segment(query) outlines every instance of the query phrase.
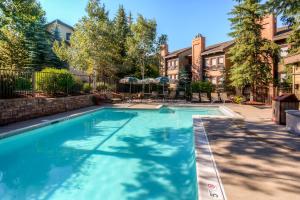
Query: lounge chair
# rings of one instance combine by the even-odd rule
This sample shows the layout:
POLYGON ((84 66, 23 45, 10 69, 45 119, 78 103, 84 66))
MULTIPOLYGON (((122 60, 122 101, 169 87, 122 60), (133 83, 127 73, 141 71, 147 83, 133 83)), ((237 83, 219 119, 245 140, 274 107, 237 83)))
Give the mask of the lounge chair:
POLYGON ((181 99, 184 99, 185 97, 185 92, 183 91, 179 91, 178 97, 181 99))
POLYGON ((200 96, 201 102, 206 103, 210 102, 209 97, 208 99, 207 93, 201 93, 200 96))
POLYGON ((107 93, 105 94, 107 99, 109 103, 115 104, 116 103, 120 103, 122 102, 122 98, 121 95, 119 95, 115 93, 107 93))
POLYGON ((157 100, 158 96, 158 92, 156 91, 152 91, 150 98, 154 100, 157 100))
POLYGON ((191 102, 200 102, 199 93, 192 93, 192 97, 191 102))
POLYGON ((217 93, 211 93, 211 103, 220 102, 219 94, 217 93))
POLYGON ((228 99, 228 94, 226 93, 221 93, 220 95, 221 99, 224 103, 231 102, 233 101, 229 98, 228 99))

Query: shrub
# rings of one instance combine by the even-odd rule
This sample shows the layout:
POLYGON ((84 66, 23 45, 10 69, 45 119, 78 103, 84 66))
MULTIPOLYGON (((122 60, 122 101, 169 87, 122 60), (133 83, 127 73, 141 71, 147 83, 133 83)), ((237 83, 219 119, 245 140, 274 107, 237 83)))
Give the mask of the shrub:
POLYGON ((75 77, 74 79, 74 83, 72 89, 72 93, 77 94, 81 92, 82 90, 83 92, 83 87, 84 83, 83 82, 79 77, 75 77))
POLYGON ((98 86, 97 84, 96 90, 98 91, 107 90, 108 88, 108 86, 103 84, 99 84, 98 86))
POLYGON ((210 82, 206 81, 199 81, 195 82, 192 82, 191 86, 192 92, 202 92, 211 93, 213 90, 213 86, 210 82))
POLYGON ((86 93, 90 93, 92 89, 92 86, 88 83, 84 83, 83 87, 83 91, 86 93))
POLYGON ((15 83, 16 79, 14 74, 12 73, 6 73, 4 74, 0 74, 0 87, 1 85, 0 92, 0 97, 3 98, 9 98, 14 96, 15 94, 16 87, 15 83))
POLYGON ((41 71, 42 72, 37 73, 36 81, 38 89, 48 94, 67 93, 69 93, 73 87, 75 81, 73 75, 68 71, 64 69, 46 68, 41 71))
POLYGON ((16 90, 31 90, 32 88, 32 84, 30 78, 20 77, 16 79, 16 90))
POLYGON ((233 98, 233 102, 239 104, 240 104, 244 101, 244 97, 242 96, 236 96, 233 98))
POLYGON ((211 82, 205 81, 201 81, 199 84, 200 92, 202 92, 211 93, 213 90, 213 86, 211 82))
POLYGON ((200 92, 200 86, 199 82, 192 82, 191 85, 192 92, 196 93, 200 92))

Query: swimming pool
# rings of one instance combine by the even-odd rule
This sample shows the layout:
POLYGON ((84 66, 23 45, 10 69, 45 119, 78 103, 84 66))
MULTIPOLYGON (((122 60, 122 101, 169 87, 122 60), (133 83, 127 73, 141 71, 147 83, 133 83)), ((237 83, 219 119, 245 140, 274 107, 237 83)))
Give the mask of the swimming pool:
POLYGON ((0 199, 90 199, 120 200, 127 199, 133 200, 146 199, 166 199, 179 200, 187 199, 192 200, 197 199, 197 184, 194 149, 194 139, 192 125, 192 115, 224 115, 216 108, 164 107, 158 110, 136 110, 107 108, 72 119, 33 130, 0 141, 0 199))

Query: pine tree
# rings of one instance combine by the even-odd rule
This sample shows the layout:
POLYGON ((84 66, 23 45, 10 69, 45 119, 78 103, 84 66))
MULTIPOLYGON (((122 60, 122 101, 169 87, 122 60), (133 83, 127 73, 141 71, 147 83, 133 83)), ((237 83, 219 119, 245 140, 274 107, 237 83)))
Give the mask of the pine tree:
POLYGON ((115 40, 115 45, 117 54, 116 55, 116 63, 115 63, 118 67, 118 75, 119 77, 123 77, 126 72, 127 69, 125 65, 126 61, 127 53, 126 45, 126 41, 129 35, 129 30, 128 19, 125 10, 123 6, 120 6, 117 13, 116 17, 115 17, 113 22, 114 28, 114 35, 113 39, 115 40))
POLYGON ((60 32, 57 25, 56 24, 54 31, 53 29, 53 33, 51 34, 53 34, 53 38, 55 41, 59 41, 60 42, 61 41, 61 37, 60 32))
MULTIPOLYGON (((51 66, 56 65, 57 58, 56 61, 53 56, 54 55, 51 48, 51 41, 49 36, 45 28, 46 21, 45 20, 45 13, 42 9, 39 3, 35 0, 19 1, 21 0, 6 0, 0 4, 0 20, 1 18, 0 36, 1 44, 4 46, 8 45, 15 44, 15 46, 10 46, 10 52, 19 52, 19 54, 13 55, 5 55, 1 56, 0 60, 7 59, 7 63, 14 61, 21 60, 17 57, 22 58, 23 61, 9 64, 18 68, 29 67, 37 69, 40 69, 46 65, 51 66), (7 31, 11 31, 13 33, 8 35, 7 31), (16 44, 24 44, 22 46, 16 44), (9 37, 7 36, 14 36, 15 37, 9 37), (20 51, 17 49, 21 48, 20 51)), ((3 53, 9 51, 4 51, 3 53)))
POLYGON ((276 14, 281 16, 281 20, 283 21, 285 25, 289 26, 292 30, 292 32, 289 37, 288 40, 289 44, 291 45, 291 49, 288 51, 291 53, 300 53, 300 1, 298 0, 268 0, 265 5, 270 12, 275 12, 276 14))
POLYGON ((233 65, 230 71, 230 79, 232 86, 240 89, 250 85, 251 91, 251 100, 256 100, 256 92, 258 88, 268 86, 272 79, 271 69, 272 67, 272 58, 275 58, 278 54, 278 47, 272 42, 266 39, 263 39, 261 35, 262 27, 261 22, 265 14, 259 0, 238 0, 239 4, 235 6, 231 13, 233 16, 230 20, 232 24, 232 32, 229 34, 235 39, 235 45, 230 50, 230 60, 232 61, 233 65))

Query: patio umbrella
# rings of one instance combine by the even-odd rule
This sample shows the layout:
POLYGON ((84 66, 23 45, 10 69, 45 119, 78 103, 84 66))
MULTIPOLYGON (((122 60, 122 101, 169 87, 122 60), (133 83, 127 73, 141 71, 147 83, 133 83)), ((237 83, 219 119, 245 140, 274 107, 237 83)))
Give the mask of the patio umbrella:
POLYGON ((165 94, 164 89, 165 84, 169 83, 170 81, 171 80, 167 77, 159 77, 157 78, 156 79, 156 83, 164 85, 163 86, 163 94, 165 94))
POLYGON ((139 81, 140 80, 134 77, 126 77, 122 79, 119 81, 119 82, 123 84, 130 84, 130 95, 131 93, 131 85, 135 83, 138 83, 139 81))
POLYGON ((149 84, 149 94, 150 92, 150 85, 156 83, 156 80, 153 78, 148 78, 141 80, 144 84, 149 84))

